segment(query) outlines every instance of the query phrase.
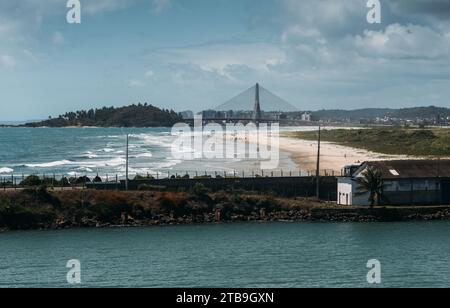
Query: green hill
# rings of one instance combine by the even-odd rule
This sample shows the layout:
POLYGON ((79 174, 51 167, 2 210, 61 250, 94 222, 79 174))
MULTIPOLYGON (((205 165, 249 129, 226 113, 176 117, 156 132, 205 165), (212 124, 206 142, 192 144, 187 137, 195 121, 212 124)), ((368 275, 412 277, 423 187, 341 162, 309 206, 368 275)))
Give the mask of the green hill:
POLYGON ((57 127, 80 126, 115 127, 169 127, 179 122, 183 121, 180 115, 172 110, 168 110, 160 109, 155 106, 144 104, 132 105, 118 108, 112 107, 104 107, 100 109, 91 109, 87 111, 83 110, 74 112, 69 112, 56 118, 50 118, 44 121, 24 124, 27 127, 57 127))

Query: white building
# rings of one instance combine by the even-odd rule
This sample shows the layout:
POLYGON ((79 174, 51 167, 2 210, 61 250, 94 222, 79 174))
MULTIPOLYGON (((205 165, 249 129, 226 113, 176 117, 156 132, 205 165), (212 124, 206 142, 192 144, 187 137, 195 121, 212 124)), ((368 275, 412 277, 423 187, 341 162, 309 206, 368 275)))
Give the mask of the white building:
POLYGON ((304 112, 301 116, 301 120, 304 121, 310 122, 311 120, 311 113, 307 112, 305 114, 304 112))
POLYGON ((384 185, 384 191, 383 196, 385 199, 384 204, 389 205, 428 205, 435 204, 439 205, 450 204, 450 160, 404 160, 400 161, 386 161, 366 162, 358 166, 347 166, 344 170, 344 176, 338 179, 337 198, 338 205, 349 205, 366 206, 370 205, 369 200, 369 192, 363 193, 359 188, 356 179, 363 176, 365 171, 369 168, 373 168, 381 172, 384 185))

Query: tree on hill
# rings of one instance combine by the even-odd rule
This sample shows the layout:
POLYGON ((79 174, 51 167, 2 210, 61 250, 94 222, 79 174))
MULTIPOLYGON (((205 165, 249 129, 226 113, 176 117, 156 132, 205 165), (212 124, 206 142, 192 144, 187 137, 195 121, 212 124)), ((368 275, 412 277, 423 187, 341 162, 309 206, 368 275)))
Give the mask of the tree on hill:
POLYGON ((31 123, 24 124, 28 127, 40 127, 44 126, 53 127, 82 126, 117 127, 170 127, 177 123, 182 121, 182 117, 173 110, 167 110, 158 108, 152 105, 138 103, 138 105, 134 104, 129 106, 116 108, 114 107, 105 107, 98 109, 82 110, 74 112, 68 112, 56 118, 52 118, 41 122, 31 123))

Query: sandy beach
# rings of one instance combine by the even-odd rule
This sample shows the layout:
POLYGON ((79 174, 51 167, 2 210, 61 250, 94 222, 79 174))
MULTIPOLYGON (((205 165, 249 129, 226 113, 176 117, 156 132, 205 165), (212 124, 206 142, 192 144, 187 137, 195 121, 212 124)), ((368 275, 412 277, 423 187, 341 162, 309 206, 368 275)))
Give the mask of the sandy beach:
MULTIPOLYGON (((347 165, 360 163, 371 160, 381 160, 404 159, 409 157, 401 155, 387 155, 339 145, 327 142, 321 142, 321 164, 320 169, 330 172, 340 173, 343 167, 347 165)), ((307 171, 316 169, 317 157, 317 142, 287 137, 280 137, 280 141, 279 145, 280 151, 284 151, 288 153, 292 160, 297 164, 300 169, 307 171)))
MULTIPOLYGON (((320 165, 321 173, 333 174, 339 174, 345 165, 358 164, 365 161, 382 160, 408 159, 412 158, 405 155, 388 155, 340 145, 328 142, 321 142, 321 161, 320 165)), ((285 154, 296 164, 298 169, 308 172, 315 172, 317 161, 317 141, 304 140, 285 136, 285 131, 280 132, 278 147, 281 153, 285 154)), ((246 142, 257 143, 257 134, 253 133, 246 136, 246 142)), ((259 140, 260 145, 266 145, 271 142, 265 140, 259 140)), ((298 126, 298 131, 305 129, 298 126)), ((288 131, 295 131, 294 128, 288 131)), ((240 138, 244 138, 241 134, 240 138)))

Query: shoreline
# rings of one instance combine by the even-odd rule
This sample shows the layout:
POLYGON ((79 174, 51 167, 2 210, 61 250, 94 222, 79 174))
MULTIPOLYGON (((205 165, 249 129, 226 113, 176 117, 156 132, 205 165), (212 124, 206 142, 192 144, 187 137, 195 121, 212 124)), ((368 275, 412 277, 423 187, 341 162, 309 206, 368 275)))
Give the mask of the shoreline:
MULTIPOLYGON (((345 165, 360 164, 366 161, 389 160, 397 160, 410 159, 412 156, 402 155, 388 155, 369 151, 361 149, 344 146, 329 142, 325 142, 321 141, 321 170, 333 171, 339 174, 345 165)), ((280 139, 280 150, 288 153, 290 158, 303 170, 315 170, 317 162, 317 142, 289 137, 283 136, 280 139)))
POLYGON ((416 209, 425 210, 429 213, 419 213, 404 209, 398 208, 377 208, 371 209, 371 213, 366 209, 347 209, 342 211, 335 208, 324 208, 310 212, 297 213, 289 211, 274 212, 273 215, 279 218, 269 218, 261 219, 256 217, 246 216, 241 216, 230 220, 214 221, 214 214, 210 214, 210 219, 203 221, 192 221, 192 217, 177 219, 170 218, 162 221, 151 220, 143 222, 141 221, 129 224, 121 224, 99 223, 92 221, 86 221, 81 224, 68 225, 53 227, 14 229, 4 227, 0 227, 0 234, 5 233, 19 231, 56 231, 80 229, 115 229, 138 228, 161 227, 191 226, 214 225, 232 225, 245 223, 264 224, 278 224, 313 223, 325 224, 334 223, 338 224, 347 223, 385 223, 389 222, 394 223, 422 222, 439 221, 450 221, 450 206, 444 207, 420 207, 416 209), (409 212, 407 216, 405 212, 409 212))
POLYGON ((324 202, 306 198, 284 198, 245 192, 240 193, 223 191, 212 193, 197 188, 190 192, 168 192, 136 191, 132 192, 87 190, 83 191, 58 191, 30 190, 14 192, 0 192, 0 232, 24 230, 58 230, 78 228, 114 228, 189 225, 250 222, 261 223, 285 223, 308 222, 337 223, 352 223, 427 221, 450 221, 450 206, 432 206, 376 207, 372 209, 368 207, 342 207, 330 202, 324 202))
MULTIPOLYGON (((322 141, 321 144, 321 163, 320 170, 340 174, 342 169, 347 165, 360 164, 366 161, 389 160, 395 160, 410 159, 412 156, 404 155, 389 155, 341 145, 335 143, 322 141)), ((308 140, 290 137, 287 135, 291 132, 295 132, 290 130, 289 132, 285 131, 281 131, 279 135, 279 142, 276 146, 280 152, 286 154, 289 159, 301 170, 306 172, 316 170, 317 158, 317 141, 308 140)), ((252 133, 247 135, 249 137, 239 136, 240 139, 244 140, 248 143, 258 143, 258 137, 256 133, 252 133)), ((259 140, 259 145, 270 146, 269 138, 266 140, 259 140)), ((299 127, 296 129, 300 130, 305 127, 299 127)))

